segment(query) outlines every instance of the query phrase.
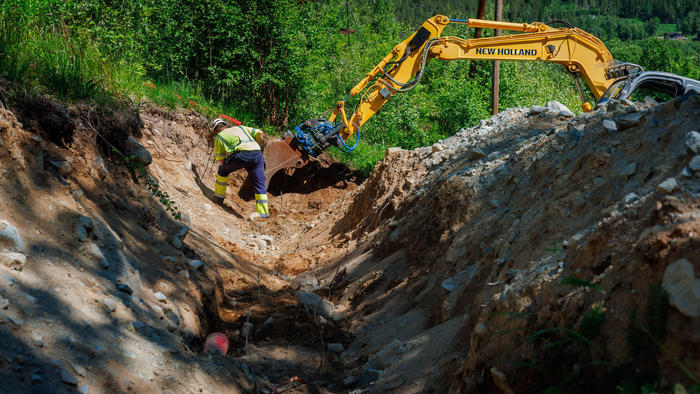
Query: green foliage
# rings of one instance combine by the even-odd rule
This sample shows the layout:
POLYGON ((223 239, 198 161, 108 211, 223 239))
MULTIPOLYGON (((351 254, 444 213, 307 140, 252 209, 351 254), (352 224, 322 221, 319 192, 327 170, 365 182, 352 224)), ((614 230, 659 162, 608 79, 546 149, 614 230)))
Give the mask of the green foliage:
MULTIPOLYGON (((477 2, 465 4, 454 0, 439 3, 390 0, 354 1, 350 4, 360 30, 349 38, 337 32, 347 22, 336 19, 344 4, 330 1, 305 2, 278 0, 224 2, 220 0, 137 0, 109 1, 9 0, 0 5, 0 76, 69 98, 123 99, 129 97, 136 101, 143 96, 168 107, 191 107, 210 117, 223 113, 267 130, 281 132, 333 108, 366 73, 428 17, 438 13, 461 17, 474 17, 477 2), (155 88, 143 84, 152 80, 155 88), (398 19, 412 19, 408 24, 398 19)), ((396 96, 362 127, 360 146, 350 155, 331 154, 346 159, 367 173, 382 156, 385 146, 398 146, 408 149, 431 144, 490 116, 491 62, 453 62, 430 61, 420 84, 410 92, 396 96), (476 73, 468 76, 471 65, 476 73)), ((563 0, 509 1, 504 11, 507 19, 522 21, 567 19, 606 40, 624 36, 628 41, 611 41, 611 50, 617 59, 642 64, 645 68, 673 72, 700 79, 699 43, 651 40, 630 42, 630 38, 645 37, 655 26, 659 34, 672 23, 685 23, 686 17, 668 13, 668 7, 655 0, 629 5, 625 11, 619 4, 592 0, 585 4, 563 0)), ((578 112, 580 102, 574 84, 560 66, 536 62, 501 62, 500 109, 559 101, 578 112)), ((692 17, 697 10, 696 3, 681 0, 675 9, 692 17)), ((449 25, 444 34, 469 37, 472 31, 463 26, 449 25)), ((346 105, 351 111, 359 97, 351 97, 346 105)))
POLYGON ((124 159, 126 166, 135 172, 138 178, 144 181, 147 188, 154 197, 158 198, 159 202, 164 205, 166 209, 176 220, 180 220, 181 216, 179 209, 175 204, 177 204, 170 197, 168 193, 160 189, 158 184, 147 172, 145 167, 137 160, 135 155, 131 155, 129 156, 125 156, 124 159))
POLYGON ((138 84, 140 73, 139 68, 122 61, 110 61, 95 47, 91 41, 72 36, 70 32, 64 29, 56 30, 56 26, 45 26, 32 12, 31 4, 21 2, 17 4, 6 3, 0 6, 0 77, 26 84, 34 88, 74 99, 91 98, 110 100, 124 92, 133 91, 138 84))

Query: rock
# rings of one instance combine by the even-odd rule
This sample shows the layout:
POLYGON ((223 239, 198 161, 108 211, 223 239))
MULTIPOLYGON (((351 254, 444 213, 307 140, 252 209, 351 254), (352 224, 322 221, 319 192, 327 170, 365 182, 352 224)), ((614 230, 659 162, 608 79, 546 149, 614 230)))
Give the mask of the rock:
POLYGON ((22 253, 25 251, 23 243, 18 231, 15 227, 6 220, 2 220, 0 223, 0 248, 4 248, 6 250, 22 253))
POLYGON ((434 153, 439 152, 444 150, 444 147, 439 143, 435 143, 434 145, 433 143, 431 150, 432 148, 432 153, 434 153))
POLYGON ((81 394, 88 394, 89 392, 89 385, 86 383, 81 385, 78 388, 78 392, 81 394))
POLYGON ((638 200, 638 195, 635 193, 629 193, 623 197, 622 202, 625 204, 630 204, 638 200))
POLYGON ((154 298, 158 301, 164 303, 168 302, 167 301, 167 297, 161 292, 159 291, 154 293, 154 298))
POLYGON ((104 298, 101 303, 102 303, 103 308, 109 313, 115 312, 118 307, 118 303, 114 299, 107 297, 109 298, 104 298))
POLYGON ((378 352, 371 356, 369 358, 366 365, 366 368, 377 370, 383 370, 390 366, 393 361, 398 355, 400 351, 402 346, 402 342, 395 339, 378 352))
POLYGON ((268 245, 266 241, 260 238, 253 238, 251 241, 252 244, 256 247, 262 250, 268 249, 267 248, 268 245))
POLYGON ((585 126, 581 124, 579 125, 572 126, 570 132, 572 140, 573 139, 575 143, 578 143, 581 137, 582 138, 585 134, 585 126))
POLYGON ((688 150, 694 154, 700 154, 700 132, 693 130, 686 133, 685 144, 688 150))
POLYGON ((91 173, 92 174, 96 175, 98 178, 103 179, 108 175, 108 171, 106 167, 106 165, 103 159, 103 158, 98 156, 93 162, 92 164, 92 168, 90 169, 91 173), (94 169, 94 174, 93 172, 94 169))
POLYGON ((555 100, 556 101, 550 101, 547 105, 547 109, 550 114, 554 116, 559 116, 572 117, 576 115, 568 109, 569 108, 559 102, 555 100))
POLYGON ((40 136, 36 135, 31 138, 36 142, 41 142, 42 140, 42 138, 40 136))
POLYGON ((176 236, 172 236, 170 240, 170 244, 177 249, 182 249, 183 245, 182 240, 176 236))
POLYGON ((390 240, 393 242, 398 242, 399 238, 400 240, 401 231, 401 227, 397 227, 391 232, 390 236, 390 240))
POLYGON ((499 208, 500 204, 499 204, 498 200, 494 199, 490 200, 489 199, 489 204, 491 207, 496 209, 499 208))
POLYGON ((96 244, 91 242, 83 247, 83 253, 85 254, 94 261, 98 262, 103 269, 109 269, 110 266, 104 255, 100 249, 96 244))
POLYGON ((298 304, 304 306, 306 310, 313 315, 318 314, 328 319, 332 318, 334 309, 334 305, 329 301, 316 294, 303 291, 300 291, 298 297, 298 304))
POLYGON ((402 151, 403 149, 399 147, 390 147, 385 149, 385 157, 388 157, 394 154, 402 151))
POLYGON ((477 323, 474 328, 474 333, 479 336, 483 336, 487 333, 487 329, 485 325, 482 323, 477 323))
POLYGON ((148 151, 137 139, 132 136, 130 136, 125 144, 125 149, 127 154, 135 156, 135 160, 142 165, 147 166, 152 163, 152 156, 148 151))
POLYGON ((449 292, 451 292, 454 288, 456 284, 454 278, 454 277, 444 280, 441 284, 441 287, 445 290, 449 292))
POLYGON ((257 238, 264 240, 267 244, 268 246, 272 246, 273 240, 275 239, 271 236, 267 235, 261 235, 257 238))
POLYGON ((619 130, 624 130, 630 128, 639 124, 642 120, 643 114, 638 112, 632 112, 634 113, 629 113, 616 118, 615 122, 619 130))
POLYGON ((89 234, 93 229, 94 224, 91 218, 81 215, 79 215, 75 222, 74 227, 75 236, 78 240, 82 242, 88 238, 89 234))
POLYGON ((307 271, 300 274, 293 278, 291 282, 298 285, 300 289, 310 292, 318 289, 319 285, 318 281, 315 275, 312 271, 307 271))
POLYGON ((133 290, 128 284, 124 283, 118 283, 116 286, 117 289, 129 295, 133 294, 133 290))
POLYGON ((22 271, 26 263, 26 257, 24 254, 15 252, 0 252, 0 264, 4 265, 11 269, 18 271, 22 271))
POLYGON ((652 106, 658 105, 658 103, 656 100, 649 96, 645 96, 644 99, 645 104, 652 106))
POLYGON ((498 387, 503 394, 513 394, 515 393, 509 385, 505 374, 493 366, 490 371, 494 384, 498 387))
POLYGON ((183 239, 186 237, 190 229, 189 226, 185 225, 181 225, 178 231, 174 236, 182 240, 183 239))
POLYGON ((0 298, 0 310, 7 309, 9 306, 9 300, 4 298, 0 298))
POLYGON ((533 105, 530 109, 530 114, 540 114, 546 111, 547 109, 547 107, 538 105, 533 105))
POLYGON ((191 171, 192 169, 192 162, 188 162, 186 163, 185 163, 184 167, 187 171, 191 171))
POLYGON ((53 160, 49 160, 49 164, 57 168, 59 175, 66 177, 72 172, 73 166, 73 158, 69 157, 64 158, 66 159, 53 160))
POLYGON ((487 156, 487 160, 489 161, 492 161, 498 158, 500 154, 500 152, 499 151, 495 151, 491 153, 487 156))
POLYGON ((135 322, 131 322, 131 324, 134 330, 137 331, 142 328, 145 327, 145 323, 144 323, 140 321, 133 321, 135 322))
POLYGON ((691 160, 687 168, 689 168, 692 172, 696 173, 700 172, 700 155, 695 155, 691 160))
POLYGON ((621 175, 625 176, 629 176, 634 174, 636 171, 637 164, 634 162, 633 162, 629 164, 621 171, 621 175))
POLYGON ((204 265, 204 263, 200 260, 191 260, 188 264, 193 270, 197 270, 203 267, 204 265))
POLYGON ((662 283, 663 288, 669 293, 669 303, 675 307, 682 313, 687 316, 694 318, 700 317, 700 279, 695 277, 693 266, 687 259, 684 258, 669 265, 665 271, 662 283))
POLYGON ((683 177, 688 178, 692 177, 693 176, 693 172, 687 167, 684 167, 681 171, 680 175, 683 177))
POLYGON ((667 179, 657 186, 657 191, 662 194, 669 194, 678 189, 679 187, 678 183, 675 178, 669 178, 667 179))
POLYGON ((345 350, 342 344, 338 343, 330 343, 328 346, 328 351, 336 353, 341 353, 345 350))
POLYGON ((359 379, 359 383, 364 387, 369 387, 371 384, 379 379, 382 371, 369 368, 365 368, 362 373, 359 379))
POLYGON ((471 150, 469 154, 469 159, 472 160, 477 160, 485 157, 486 155, 484 151, 482 149, 478 148, 475 148, 471 150))
POLYGON ((618 130, 617 125, 614 121, 609 119, 605 119, 602 123, 604 129, 609 132, 612 133, 616 132, 618 130))
POLYGON ((61 381, 69 385, 76 386, 78 382, 76 378, 73 374, 68 371, 62 368, 59 372, 61 381))
POLYGON ((76 373, 80 376, 85 377, 87 373, 86 369, 80 365, 78 364, 71 364, 76 373))
POLYGON ((173 264, 175 263, 175 258, 172 256, 164 256, 163 255, 162 260, 164 263, 173 264))

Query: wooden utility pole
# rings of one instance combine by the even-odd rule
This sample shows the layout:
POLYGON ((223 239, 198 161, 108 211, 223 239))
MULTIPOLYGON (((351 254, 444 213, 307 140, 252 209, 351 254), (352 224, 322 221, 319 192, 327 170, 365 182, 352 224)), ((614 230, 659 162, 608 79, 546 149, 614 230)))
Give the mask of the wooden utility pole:
MULTIPOLYGON (((479 0, 477 15, 477 19, 483 19, 485 14, 485 4, 486 0, 479 0)), ((469 79, 473 78, 476 73, 476 61, 471 61, 469 72, 469 79)), ((478 28, 474 28, 474 34, 473 38, 481 38, 481 28, 476 27, 478 28)))
MULTIPOLYGON (((492 114, 497 114, 499 105, 499 93, 500 71, 500 60, 495 60, 493 64, 492 96, 492 114)), ((502 0, 495 0, 495 21, 502 21, 502 0)), ((495 29, 494 36, 501 36, 501 29, 495 29)))

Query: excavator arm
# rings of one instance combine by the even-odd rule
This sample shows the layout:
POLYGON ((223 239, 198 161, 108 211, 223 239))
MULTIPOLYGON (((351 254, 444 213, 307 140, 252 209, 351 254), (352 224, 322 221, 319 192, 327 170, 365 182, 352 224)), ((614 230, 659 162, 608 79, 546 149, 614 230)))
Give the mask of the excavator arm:
POLYGON ((409 91, 419 83, 428 62, 433 59, 448 60, 493 60, 546 61, 560 64, 573 76, 583 103, 583 111, 591 111, 591 104, 586 102, 577 79, 581 75, 597 101, 618 76, 629 74, 629 66, 615 64, 611 54, 599 39, 580 29, 572 27, 554 28, 542 23, 518 23, 500 22, 475 19, 462 20, 436 15, 425 22, 416 32, 393 48, 358 84, 353 87, 346 98, 338 102, 329 119, 311 119, 299 125, 283 141, 291 148, 279 147, 285 153, 279 157, 266 158, 269 167, 271 158, 273 171, 285 166, 278 163, 293 161, 295 153, 303 162, 297 161, 295 167, 305 164, 309 156, 316 156, 330 146, 335 145, 344 150, 351 151, 357 144, 360 128, 395 94, 409 91), (441 35, 443 30, 450 23, 461 23, 472 27, 518 31, 523 33, 503 36, 469 39, 441 35), (348 99, 360 93, 361 97, 353 113, 348 115, 345 105, 348 99), (345 143, 357 132, 355 146, 351 147, 345 143))
MULTIPOLYGON (((345 110, 345 100, 339 102, 329 120, 333 122, 339 116, 343 126, 340 135, 346 141, 395 94, 409 90, 419 82, 426 64, 433 58, 443 60, 495 60, 544 61, 558 63, 575 76, 581 75, 597 100, 614 81, 614 75, 608 75, 614 59, 600 40, 578 28, 554 28, 541 23, 510 23, 474 19, 456 20, 438 15, 429 19, 410 37, 398 45, 362 80, 350 92, 350 97, 359 94, 373 81, 372 85, 366 89, 356 111, 349 117, 345 110), (473 39, 464 39, 457 37, 441 37, 442 30, 449 23, 464 23, 471 27, 498 29, 524 32, 519 34, 473 39)), ((583 111, 590 111, 591 105, 583 100, 583 111)))

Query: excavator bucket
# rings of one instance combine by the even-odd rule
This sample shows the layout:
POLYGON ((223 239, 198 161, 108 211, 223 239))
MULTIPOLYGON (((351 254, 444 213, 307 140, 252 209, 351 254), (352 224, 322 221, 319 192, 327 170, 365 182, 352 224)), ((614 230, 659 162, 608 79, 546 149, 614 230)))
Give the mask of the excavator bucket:
POLYGON ((267 188, 272 177, 275 174, 280 170, 284 169, 288 171, 292 171, 296 168, 302 168, 309 160, 304 158, 302 154, 294 149, 286 142, 282 140, 275 139, 275 140, 268 142, 265 146, 263 154, 266 166, 265 170, 266 188, 267 188))

